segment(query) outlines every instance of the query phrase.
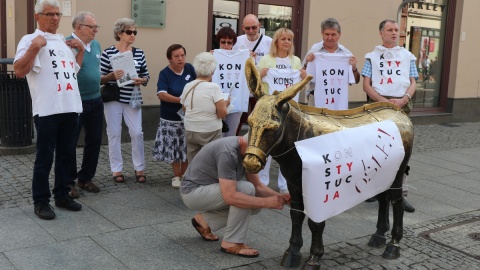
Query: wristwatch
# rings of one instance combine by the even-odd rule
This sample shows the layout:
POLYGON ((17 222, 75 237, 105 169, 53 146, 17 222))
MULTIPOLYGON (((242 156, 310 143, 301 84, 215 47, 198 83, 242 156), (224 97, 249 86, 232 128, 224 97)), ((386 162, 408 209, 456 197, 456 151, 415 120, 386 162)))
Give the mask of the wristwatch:
POLYGON ((407 93, 406 92, 404 96, 407 96, 410 101, 411 99, 411 95, 407 93))

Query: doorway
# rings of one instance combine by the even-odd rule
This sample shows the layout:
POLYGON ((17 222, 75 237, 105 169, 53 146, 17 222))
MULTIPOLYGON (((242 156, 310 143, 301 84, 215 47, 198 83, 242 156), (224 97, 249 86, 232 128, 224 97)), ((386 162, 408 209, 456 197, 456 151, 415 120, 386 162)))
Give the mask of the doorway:
POLYGON ((449 37, 449 30, 453 25, 452 16, 450 12, 455 9, 455 1, 441 0, 437 1, 412 1, 404 4, 401 8, 400 33, 400 46, 404 46, 417 58, 416 62, 419 78, 416 84, 416 92, 412 99, 414 111, 440 111, 444 110, 446 106, 448 87, 448 73, 444 73, 443 70, 449 70, 450 62, 451 46, 447 43, 453 38, 449 37))
POLYGON ((285 27, 291 29, 294 33, 294 37, 295 55, 300 56, 301 54, 300 47, 301 35, 302 31, 300 22, 303 20, 303 10, 301 9, 304 0, 221 0, 210 0, 209 5, 210 18, 212 18, 209 22, 209 30, 208 34, 210 38, 207 45, 208 50, 214 49, 219 47, 215 40, 215 35, 221 27, 229 26, 239 35, 243 35, 242 24, 243 18, 248 14, 255 14, 259 19, 261 26, 259 30, 262 34, 272 37, 275 31, 280 28, 285 27))

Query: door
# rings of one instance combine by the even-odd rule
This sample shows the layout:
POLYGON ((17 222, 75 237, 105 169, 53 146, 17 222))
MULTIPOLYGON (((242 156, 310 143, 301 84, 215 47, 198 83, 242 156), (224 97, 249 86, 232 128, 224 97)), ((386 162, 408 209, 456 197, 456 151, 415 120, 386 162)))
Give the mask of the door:
POLYGON ((272 37, 274 33, 278 28, 285 27, 291 29, 295 35, 294 39, 295 53, 299 57, 301 54, 300 50, 301 32, 301 25, 300 23, 303 18, 301 8, 303 5, 303 0, 225 0, 210 0, 209 5, 212 19, 209 23, 209 35, 211 38, 209 44, 207 44, 208 50, 214 49, 219 47, 215 40, 215 33, 222 27, 229 26, 239 35, 244 34, 241 26, 244 17, 248 14, 255 14, 259 19, 261 26, 259 30, 262 34, 272 37))
POLYGON ((416 84, 416 90, 415 94, 412 98, 413 104, 413 112, 424 112, 441 111, 445 110, 447 102, 448 85, 451 54, 451 46, 453 23, 453 16, 450 12, 455 10, 455 1, 443 0, 438 0, 433 3, 425 3, 419 0, 413 1, 403 4, 401 11, 401 30, 404 37, 402 45, 415 55, 419 78, 416 84))
POLYGON ((300 13, 299 15, 300 4, 298 0, 259 0, 254 1, 253 12, 259 19, 261 26, 260 31, 264 34, 272 38, 276 30, 280 28, 287 28, 292 30, 294 34, 294 40, 295 54, 300 57, 300 36, 299 21, 300 13))

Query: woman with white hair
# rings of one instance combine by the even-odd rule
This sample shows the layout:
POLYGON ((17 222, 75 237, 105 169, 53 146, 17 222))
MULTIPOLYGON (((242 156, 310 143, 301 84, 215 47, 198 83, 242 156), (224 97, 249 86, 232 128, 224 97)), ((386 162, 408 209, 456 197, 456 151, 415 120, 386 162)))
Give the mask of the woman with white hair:
MULTIPOLYGON (((104 111, 107 127, 110 165, 112 173, 113 179, 116 183, 122 183, 126 180, 123 175, 123 161, 121 147, 122 118, 128 127, 132 146, 132 160, 135 172, 135 177, 137 182, 142 183, 146 182, 145 168, 144 141, 142 125, 142 111, 140 107, 134 108, 129 105, 130 99, 132 96, 135 88, 140 89, 140 85, 146 86, 150 78, 146 62, 144 51, 139 48, 132 47, 138 33, 135 21, 129 18, 123 18, 116 21, 113 28, 113 35, 116 41, 115 44, 105 49, 101 57, 101 84, 105 83, 116 84, 117 80, 124 77, 124 70, 114 70, 110 61, 110 58, 123 52, 132 51, 134 64, 139 78, 133 78, 133 83, 120 87, 119 100, 104 103, 104 111)), ((140 93, 140 102, 142 101, 140 93)))
POLYGON ((186 132, 187 152, 187 158, 190 163, 194 157, 200 150, 206 144, 222 137, 222 119, 226 116, 227 112, 226 108, 229 104, 229 100, 224 100, 224 96, 219 86, 215 83, 211 82, 217 64, 213 54, 204 51, 196 56, 192 64, 198 77, 193 81, 185 85, 181 98, 181 103, 185 112, 184 123, 186 132))

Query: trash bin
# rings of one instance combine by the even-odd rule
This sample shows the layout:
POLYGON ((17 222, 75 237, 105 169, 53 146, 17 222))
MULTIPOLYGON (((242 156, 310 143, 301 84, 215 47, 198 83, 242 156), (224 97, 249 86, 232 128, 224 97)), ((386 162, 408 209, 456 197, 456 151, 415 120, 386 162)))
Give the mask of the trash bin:
POLYGON ((13 71, 8 71, 0 70, 0 147, 23 147, 31 145, 34 134, 31 101, 27 80, 24 78, 18 78, 13 71))

